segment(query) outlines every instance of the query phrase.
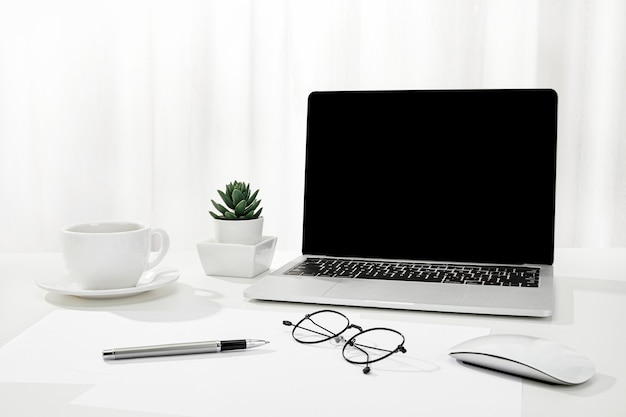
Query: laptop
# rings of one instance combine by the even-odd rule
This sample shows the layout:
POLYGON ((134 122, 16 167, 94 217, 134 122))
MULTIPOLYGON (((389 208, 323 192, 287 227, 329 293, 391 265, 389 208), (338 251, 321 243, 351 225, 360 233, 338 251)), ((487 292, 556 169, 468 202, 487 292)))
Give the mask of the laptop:
POLYGON ((250 299, 427 311, 537 317, 550 317, 553 310, 553 275, 557 118, 557 93, 551 89, 471 89, 463 90, 317 91, 308 96, 302 247, 302 255, 264 276, 243 292, 250 299))

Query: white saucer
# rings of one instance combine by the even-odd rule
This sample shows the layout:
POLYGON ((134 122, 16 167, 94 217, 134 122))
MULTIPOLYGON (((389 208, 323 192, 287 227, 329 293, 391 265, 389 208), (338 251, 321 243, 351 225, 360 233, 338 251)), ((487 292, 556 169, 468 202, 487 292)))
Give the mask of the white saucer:
POLYGON ((128 297, 140 293, 160 288, 165 286, 177 280, 180 274, 179 270, 170 268, 166 269, 161 269, 153 271, 146 271, 139 280, 137 286, 124 288, 101 290, 87 290, 79 288, 67 275, 55 280, 38 280, 37 285, 41 288, 56 293, 75 296, 83 298, 99 299, 128 297))

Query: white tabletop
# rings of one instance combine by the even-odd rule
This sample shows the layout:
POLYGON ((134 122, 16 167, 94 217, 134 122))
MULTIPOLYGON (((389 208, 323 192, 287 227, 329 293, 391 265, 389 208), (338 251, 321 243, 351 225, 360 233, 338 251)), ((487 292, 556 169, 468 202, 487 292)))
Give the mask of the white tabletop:
MULTIPOLYGON (((626 361, 622 358, 626 350, 626 337, 621 322, 626 316, 626 248, 608 249, 557 249, 554 266, 555 276, 555 312, 551 318, 523 318, 340 307, 343 312, 394 324, 405 322, 491 328, 493 333, 521 333, 555 340, 585 353, 596 365, 597 374, 585 384, 570 387, 554 386, 528 380, 523 381, 521 416, 565 415, 570 416, 626 416, 626 361)), ((245 288, 259 278, 208 277, 204 274, 196 253, 169 253, 163 262, 181 270, 180 280, 169 287, 121 299, 93 300, 48 293, 34 283, 43 277, 63 276, 65 268, 59 253, 33 254, 0 254, 0 347, 55 310, 122 311, 130 309, 165 312, 173 310, 194 316, 201 316, 203 306, 189 301, 191 294, 203 293, 212 306, 255 312, 284 312, 286 317, 297 317, 316 308, 309 305, 252 301, 245 299, 242 294, 245 288)), ((72 405, 69 401, 90 387, 78 384, 24 383, 0 382, 0 415, 127 416, 163 415, 124 410, 72 405)), ((293 257, 297 253, 277 252, 273 264, 274 268, 293 257)), ((416 399, 415 411, 419 411, 419 399, 416 399)), ((408 391, 412 387, 397 387, 408 391)))

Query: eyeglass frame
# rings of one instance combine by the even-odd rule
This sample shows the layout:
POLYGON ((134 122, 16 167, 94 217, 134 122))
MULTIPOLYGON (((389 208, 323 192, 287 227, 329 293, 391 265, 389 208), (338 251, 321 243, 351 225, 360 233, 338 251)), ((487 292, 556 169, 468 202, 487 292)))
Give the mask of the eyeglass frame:
POLYGON ((399 352, 404 353, 408 350, 403 346, 406 340, 403 334, 396 330, 391 328, 381 327, 375 327, 364 330, 361 326, 351 323, 348 317, 339 311, 328 309, 322 309, 305 315, 302 319, 295 324, 287 320, 283 320, 283 325, 293 327, 292 334, 293 339, 299 343, 306 344, 316 344, 325 342, 334 339, 336 343, 343 342, 342 355, 347 362, 359 365, 366 365, 362 372, 369 375, 370 369, 369 365, 387 358, 394 354, 399 352), (385 351, 389 353, 370 361, 369 354, 362 349, 355 343, 355 339, 362 335, 376 330, 390 331, 400 336, 402 340, 400 344, 393 350, 381 349, 369 346, 368 348, 385 351), (321 313, 332 313, 340 315, 346 320, 347 324, 344 329, 336 333, 326 329, 313 321, 310 317, 321 313), (364 362, 351 360, 346 356, 345 351, 348 345, 362 351, 368 360, 364 362), (313 341, 305 341, 296 337, 295 332, 299 328, 325 337, 321 339, 313 341), (310 320, 312 323, 332 334, 329 336, 324 334, 304 327, 299 326, 306 320, 310 320), (352 328, 358 329, 358 333, 347 340, 341 334, 352 328))

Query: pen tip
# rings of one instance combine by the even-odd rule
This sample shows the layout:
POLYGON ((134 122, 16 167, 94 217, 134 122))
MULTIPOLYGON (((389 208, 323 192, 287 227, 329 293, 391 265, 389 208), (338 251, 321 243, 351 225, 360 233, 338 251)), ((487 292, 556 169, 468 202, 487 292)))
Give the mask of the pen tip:
POLYGON ((266 344, 270 343, 269 341, 261 339, 247 339, 246 342, 246 347, 249 348, 257 347, 266 345, 266 344))

